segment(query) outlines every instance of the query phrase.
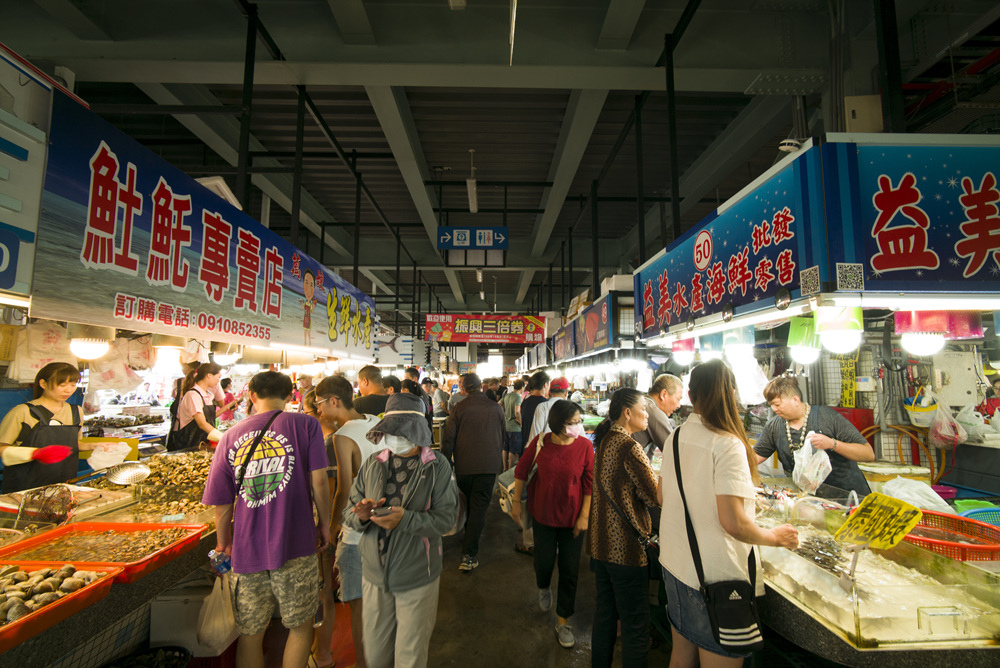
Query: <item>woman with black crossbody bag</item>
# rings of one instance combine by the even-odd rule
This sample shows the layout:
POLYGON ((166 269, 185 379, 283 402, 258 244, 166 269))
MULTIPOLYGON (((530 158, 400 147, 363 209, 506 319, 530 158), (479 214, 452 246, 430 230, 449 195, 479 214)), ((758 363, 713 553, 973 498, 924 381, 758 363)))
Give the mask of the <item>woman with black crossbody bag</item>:
POLYGON ((747 441, 738 413, 738 400, 732 371, 717 359, 694 367, 689 382, 689 395, 695 411, 672 435, 672 446, 665 451, 657 494, 663 504, 659 535, 672 537, 662 543, 661 557, 673 643, 671 665, 677 667, 705 665, 741 666, 743 658, 763 646, 755 596, 762 591, 752 544, 793 548, 797 546, 797 530, 789 524, 766 531, 754 523, 755 503, 756 457, 747 441))

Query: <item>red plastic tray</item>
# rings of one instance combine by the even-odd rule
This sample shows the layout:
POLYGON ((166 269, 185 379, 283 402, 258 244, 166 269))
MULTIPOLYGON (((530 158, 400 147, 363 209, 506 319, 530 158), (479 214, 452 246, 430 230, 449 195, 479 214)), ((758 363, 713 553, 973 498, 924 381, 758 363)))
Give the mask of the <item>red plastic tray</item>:
POLYGON ((162 523, 79 522, 62 526, 42 534, 25 539, 4 548, 0 549, 0 560, 9 563, 19 563, 17 555, 69 533, 116 531, 121 533, 180 528, 189 530, 186 536, 138 561, 127 563, 106 561, 98 562, 69 561, 83 570, 93 570, 97 567, 121 567, 121 572, 116 575, 116 582, 131 583, 190 550, 198 543, 203 532, 209 527, 205 524, 194 525, 162 523))
POLYGON ((943 529, 961 535, 992 543, 988 545, 973 545, 950 541, 907 535, 904 540, 956 560, 963 561, 989 561, 1000 560, 1000 528, 965 517, 932 511, 924 510, 918 525, 943 529))
MULTIPOLYGON (((72 562, 17 562, 17 566, 26 571, 49 567, 59 568, 67 563, 79 566, 78 570, 86 570, 109 573, 104 577, 98 579, 75 592, 68 594, 57 601, 33 612, 16 621, 0 626, 0 653, 4 652, 100 600, 106 596, 115 580, 122 570, 120 566, 83 565, 72 562)), ((7 565, 15 562, 0 560, 0 565, 7 565)))

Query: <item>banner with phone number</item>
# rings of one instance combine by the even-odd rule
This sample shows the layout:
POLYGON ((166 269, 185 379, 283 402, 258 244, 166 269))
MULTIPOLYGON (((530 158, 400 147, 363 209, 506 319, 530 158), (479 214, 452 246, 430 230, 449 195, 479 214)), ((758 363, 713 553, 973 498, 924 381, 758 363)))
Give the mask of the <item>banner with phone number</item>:
POLYGON ((265 345, 276 343, 371 357, 376 326, 374 300, 292 245, 63 94, 55 92, 47 167, 39 226, 30 316, 233 343, 265 345))

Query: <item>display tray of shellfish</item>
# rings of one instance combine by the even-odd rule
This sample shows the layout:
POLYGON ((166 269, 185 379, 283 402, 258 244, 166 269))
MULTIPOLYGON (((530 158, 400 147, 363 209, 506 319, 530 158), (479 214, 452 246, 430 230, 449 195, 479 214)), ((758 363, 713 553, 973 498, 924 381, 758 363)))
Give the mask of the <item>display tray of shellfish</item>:
POLYGON ((145 523, 80 522, 62 526, 37 536, 30 537, 0 549, 0 561, 7 563, 34 562, 69 562, 82 569, 94 567, 119 567, 123 570, 115 576, 119 582, 133 582, 195 547, 208 525, 145 523))
POLYGON ((120 566, 89 566, 85 568, 77 564, 57 561, 22 562, 13 564, 0 560, 0 654, 98 601, 106 596, 116 578, 123 571, 120 566))

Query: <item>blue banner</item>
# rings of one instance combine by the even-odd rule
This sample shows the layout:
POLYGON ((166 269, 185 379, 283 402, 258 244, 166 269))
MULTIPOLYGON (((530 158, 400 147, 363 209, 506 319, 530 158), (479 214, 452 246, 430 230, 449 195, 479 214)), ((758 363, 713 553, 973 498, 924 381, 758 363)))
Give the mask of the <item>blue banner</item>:
POLYGON ((829 198, 838 209, 828 212, 832 242, 833 260, 863 265, 865 291, 996 291, 1000 274, 1000 184, 1000 147, 837 145, 826 146, 826 172, 832 178, 826 190, 837 198, 829 198))
POLYGON ((616 328, 614 324, 615 309, 613 295, 609 294, 603 297, 584 310, 578 318, 574 321, 576 326, 576 355, 582 355, 611 347, 616 337, 616 328))
POLYGON ((212 340, 261 345, 275 343, 370 357, 376 325, 374 300, 65 95, 54 94, 50 142, 34 271, 31 316, 212 340))
POLYGON ((645 338, 688 320, 719 312, 728 304, 735 308, 771 305, 773 297, 781 288, 798 289, 800 271, 814 264, 816 237, 811 231, 814 224, 822 230, 822 199, 810 197, 811 180, 819 173, 819 151, 811 149, 736 200, 709 216, 636 273, 636 331, 645 338))

